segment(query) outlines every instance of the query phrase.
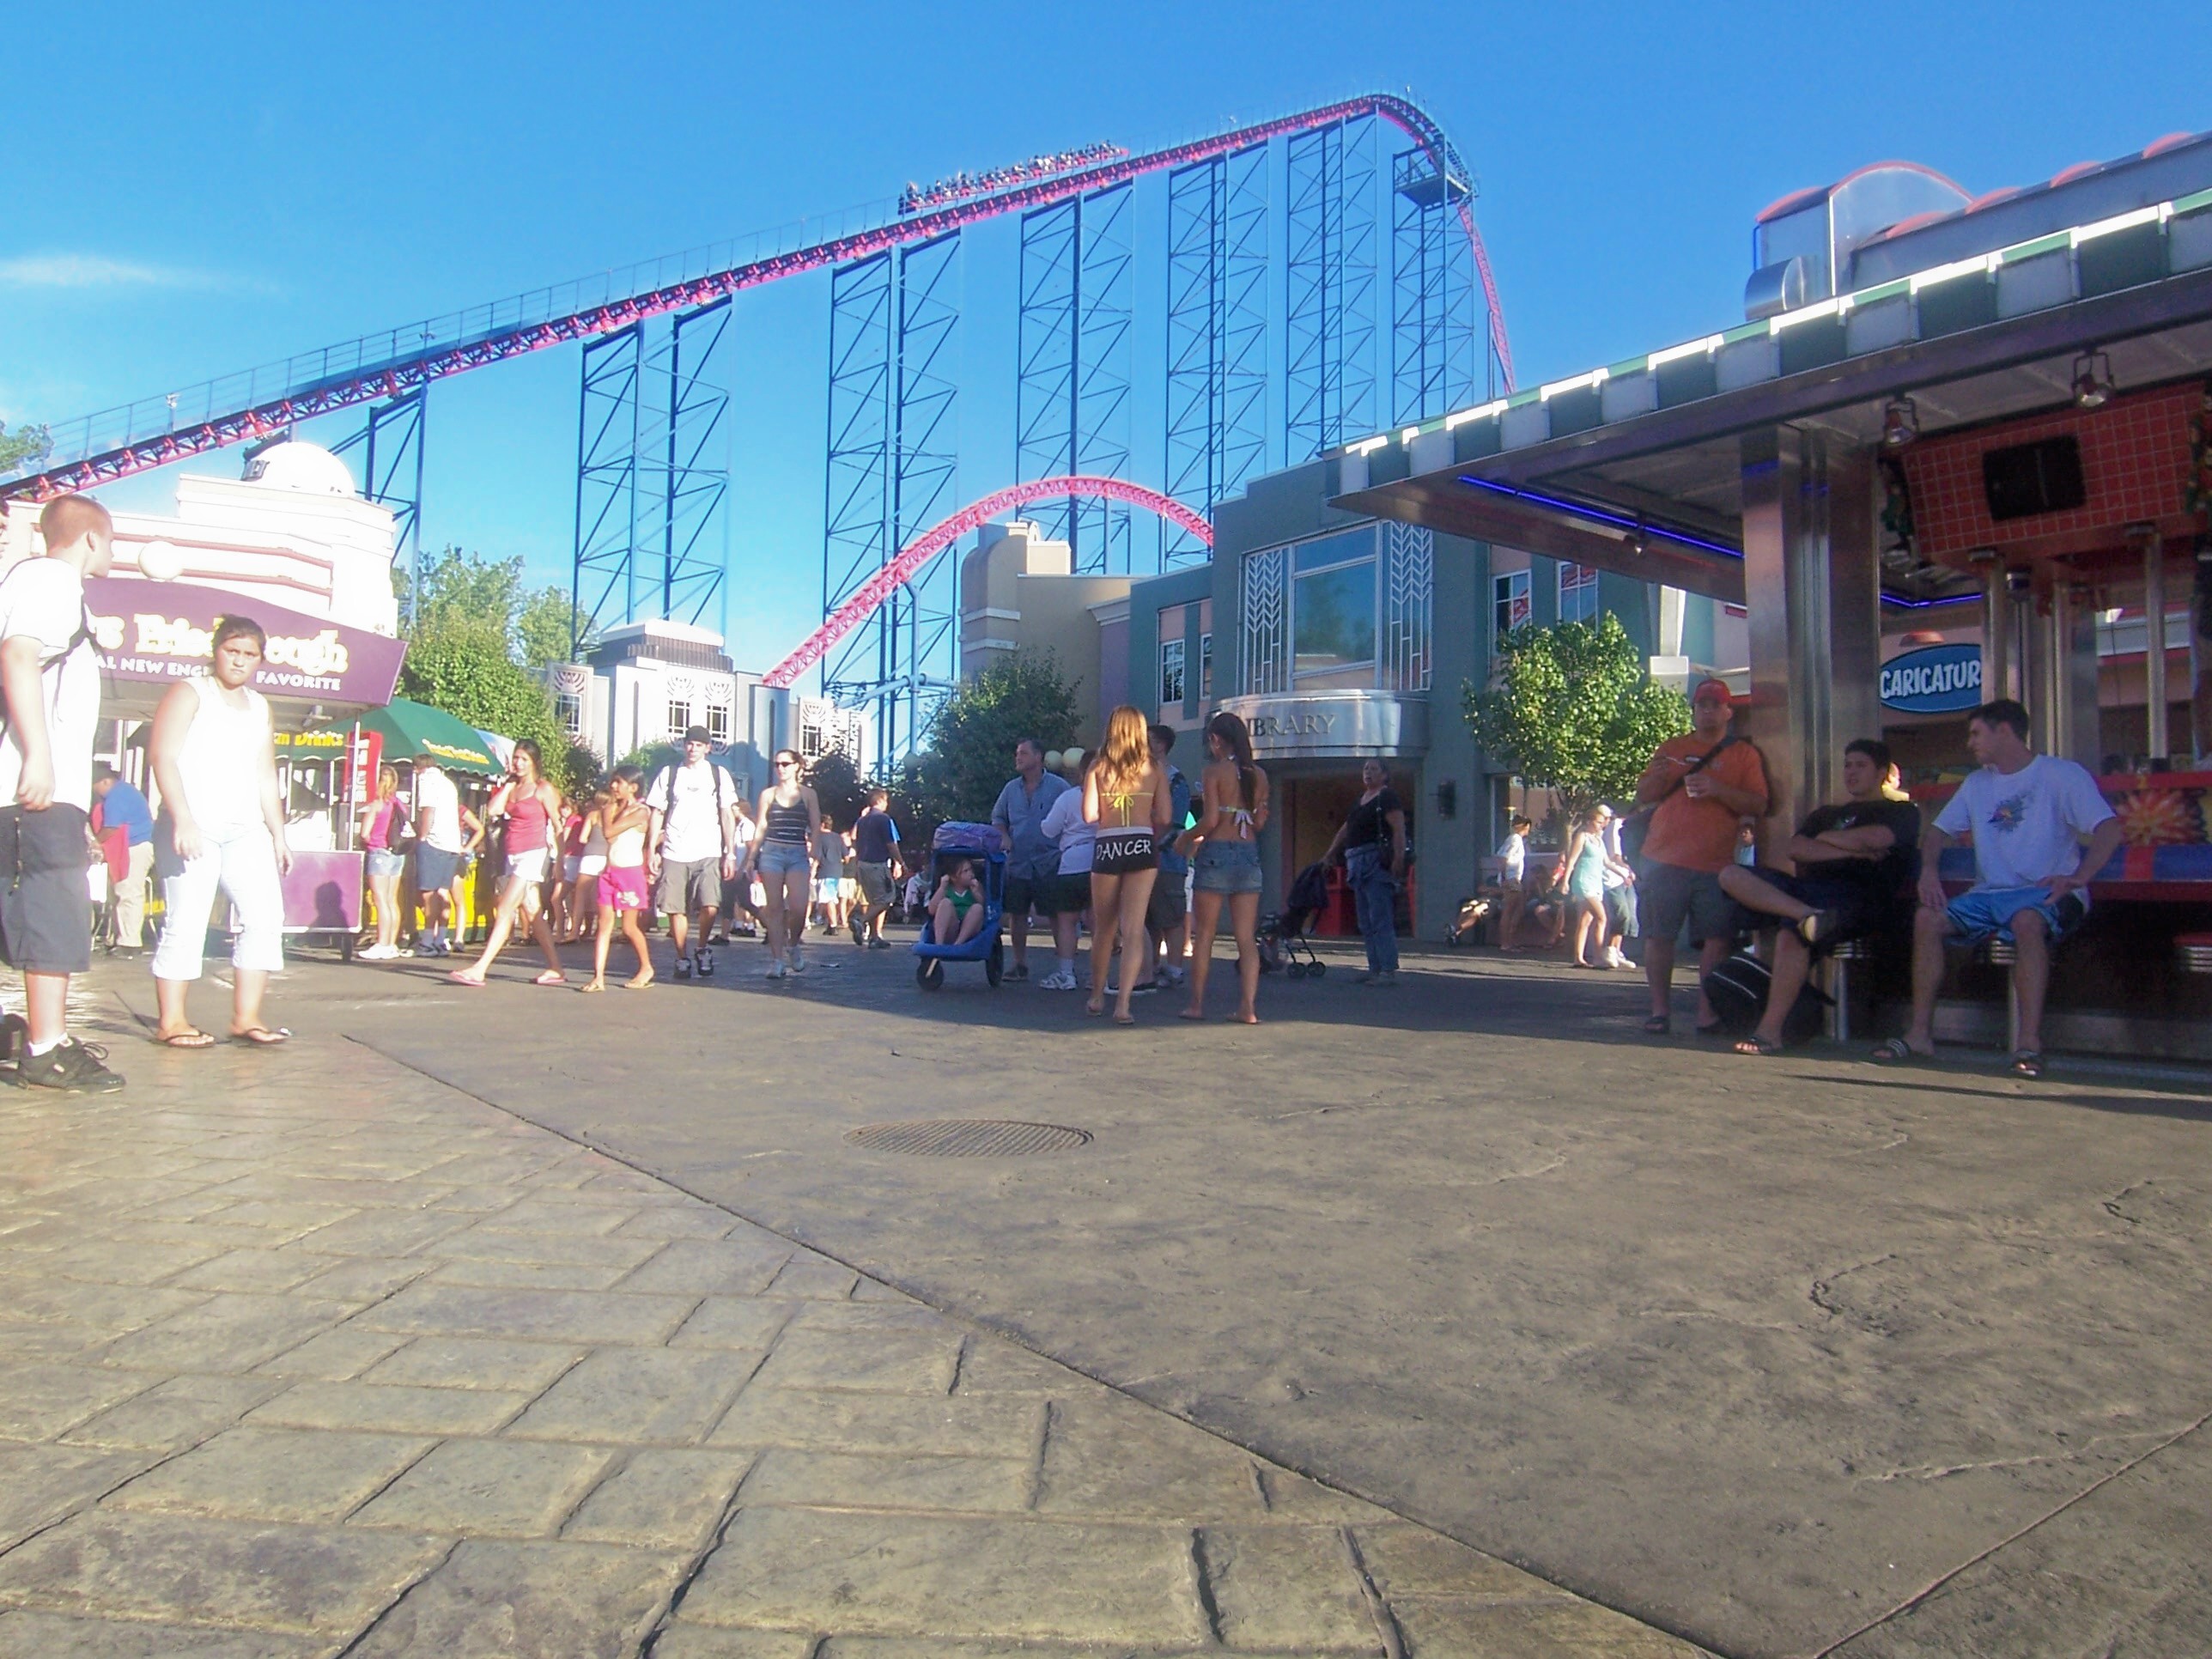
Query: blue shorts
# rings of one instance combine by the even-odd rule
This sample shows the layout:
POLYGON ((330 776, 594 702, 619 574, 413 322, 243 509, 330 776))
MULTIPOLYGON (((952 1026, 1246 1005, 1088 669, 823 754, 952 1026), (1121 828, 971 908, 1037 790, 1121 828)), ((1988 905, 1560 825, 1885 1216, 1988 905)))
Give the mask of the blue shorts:
POLYGON ((418 890, 427 892, 440 891, 451 887, 460 872, 462 855, 459 851, 448 851, 422 843, 416 848, 416 879, 418 890))
POLYGON ((1255 842, 1242 841, 1216 841, 1210 839, 1201 843, 1196 856, 1194 885, 1197 891, 1221 894, 1258 893, 1262 890, 1262 874, 1258 848, 1255 842))
POLYGON ((406 861, 405 853, 396 850, 371 848, 367 851, 367 873, 373 878, 398 878, 404 874, 406 861))
POLYGON ((808 848, 801 843, 764 840, 757 845, 757 868, 763 877, 781 876, 794 871, 810 874, 812 862, 808 848))
POLYGON ((1971 945, 1993 936, 2010 943, 2015 940, 2012 921, 2024 911, 2033 909, 2043 917, 2049 941, 2055 944, 2076 930, 2087 914, 2087 896, 2076 892, 2055 902, 2047 889, 2039 886, 1972 890, 1952 901, 1945 908, 1950 923, 1950 942, 1971 945))

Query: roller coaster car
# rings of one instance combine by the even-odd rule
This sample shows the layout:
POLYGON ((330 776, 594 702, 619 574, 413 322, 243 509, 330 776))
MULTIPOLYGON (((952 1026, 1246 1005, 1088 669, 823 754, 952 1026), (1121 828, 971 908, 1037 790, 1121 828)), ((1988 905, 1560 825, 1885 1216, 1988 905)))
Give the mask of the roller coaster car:
POLYGON ((939 944, 933 938, 934 919, 926 912, 920 939, 913 948, 917 959, 916 981, 922 989, 933 992, 944 988, 944 964, 948 962, 981 962, 988 984, 995 988, 1001 981, 1005 947, 1000 932, 1006 874, 1006 854, 998 830, 989 823, 952 822, 939 825, 933 838, 927 882, 928 896, 932 896, 954 860, 968 860, 981 871, 985 917, 981 929, 966 943, 939 944))

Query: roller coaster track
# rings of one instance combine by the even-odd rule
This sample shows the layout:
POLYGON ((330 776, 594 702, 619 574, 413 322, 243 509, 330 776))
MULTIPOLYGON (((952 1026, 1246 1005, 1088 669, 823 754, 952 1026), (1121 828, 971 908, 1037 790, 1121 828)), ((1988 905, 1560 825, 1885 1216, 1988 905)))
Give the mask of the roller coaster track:
POLYGON ((1205 518, 1174 498, 1119 478, 1077 475, 1018 484, 988 494, 923 532, 858 589, 805 641, 763 678, 763 685, 786 688, 822 658, 836 641, 864 621, 930 560, 959 538, 999 515, 1039 500, 1069 497, 1112 500, 1142 507, 1170 520, 1210 548, 1213 532, 1205 518))
MULTIPOLYGON (((1362 118, 1380 118, 1407 134, 1445 177, 1471 184, 1470 174, 1442 130, 1417 105, 1390 94, 1370 94, 1185 143, 1110 161, 779 251, 588 304, 568 304, 592 283, 572 283, 382 333, 61 424, 55 434, 62 459, 0 485, 0 497, 40 500, 95 486, 222 447, 282 433, 295 422, 403 393, 447 377, 545 349, 615 332, 646 319, 679 311, 792 276, 834 266, 997 216, 1044 206, 1152 173, 1212 159, 1270 140, 1362 118)), ((1491 339, 1507 390, 1514 386, 1510 352, 1492 270, 1466 195, 1457 206, 1489 307, 1491 339)), ((597 283, 604 293, 620 273, 597 283)))

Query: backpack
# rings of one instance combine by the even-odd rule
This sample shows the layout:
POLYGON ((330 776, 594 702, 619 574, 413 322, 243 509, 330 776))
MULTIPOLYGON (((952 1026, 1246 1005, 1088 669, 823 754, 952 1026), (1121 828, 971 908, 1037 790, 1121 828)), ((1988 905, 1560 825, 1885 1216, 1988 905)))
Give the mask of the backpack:
MULTIPOLYGON (((1748 1036, 1766 1011, 1772 976, 1766 964, 1747 951, 1740 951, 1728 957, 1703 977, 1702 988, 1721 1027, 1732 1036, 1748 1036)), ((1795 1046, 1819 1034, 1832 1000, 1808 980, 1784 1021, 1782 1033, 1784 1044, 1795 1046)))

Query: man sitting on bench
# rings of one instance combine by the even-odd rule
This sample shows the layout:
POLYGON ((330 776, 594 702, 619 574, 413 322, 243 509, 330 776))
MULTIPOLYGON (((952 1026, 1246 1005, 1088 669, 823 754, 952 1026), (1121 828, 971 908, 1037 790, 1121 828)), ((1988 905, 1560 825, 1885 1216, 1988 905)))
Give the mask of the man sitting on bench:
POLYGON ((1984 704, 1969 719, 1968 747, 1980 769, 1967 776, 1925 834, 1915 924, 1912 1011, 1907 1034, 1883 1043, 1871 1058, 1886 1065, 1933 1057, 1932 1020, 1948 945, 1971 945, 1992 936, 2015 945, 2013 985, 2019 1019, 2012 1068, 2020 1076, 2036 1079, 2044 1073, 2040 1026, 2049 981, 2049 949, 2078 927, 2088 911, 2087 878, 2104 867, 2120 844, 2124 829, 2087 769, 2072 761, 2033 752, 2027 744, 2028 717, 2021 702, 2005 698, 1984 704), (1939 873, 1941 852, 1960 832, 1971 834, 1978 879, 1966 894, 1948 902, 1939 873))
POLYGON ((1879 740, 1861 738, 1845 746, 1842 772, 1847 800, 1812 811, 1783 849, 1796 868, 1794 875, 1764 867, 1733 866, 1719 874, 1721 889, 1748 912, 1747 928, 1790 924, 1778 931, 1771 962, 1771 990, 1764 1014, 1754 1030, 1735 1046, 1738 1053, 1768 1056, 1782 1052, 1784 1022, 1799 996, 1815 957, 1835 945, 1905 922, 1916 869, 1921 818, 1917 806, 1886 799, 1882 789, 1890 772, 1891 751, 1879 740))

